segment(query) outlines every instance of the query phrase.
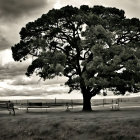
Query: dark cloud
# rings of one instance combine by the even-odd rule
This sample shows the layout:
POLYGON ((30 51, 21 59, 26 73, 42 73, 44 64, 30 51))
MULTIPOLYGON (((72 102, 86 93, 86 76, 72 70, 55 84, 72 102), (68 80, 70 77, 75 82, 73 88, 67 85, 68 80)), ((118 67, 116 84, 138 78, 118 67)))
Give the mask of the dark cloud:
POLYGON ((16 85, 14 86, 19 85, 17 86, 23 85, 21 86, 26 85, 39 85, 37 84, 43 85, 47 85, 60 84, 64 84, 67 80, 67 78, 65 77, 56 77, 53 79, 47 80, 45 81, 39 77, 34 74, 33 76, 29 77, 28 78, 25 74, 28 66, 29 66, 30 62, 29 61, 27 62, 10 62, 4 65, 5 66, 0 65, 0 79, 1 81, 5 79, 10 80, 11 80, 10 85, 16 85))
POLYGON ((24 88, 21 90, 17 89, 19 90, 15 89, 10 89, 6 88, 3 90, 1 90, 0 96, 39 96, 43 94, 43 93, 47 91, 39 89, 31 89, 33 90, 28 89, 26 88, 28 87, 24 88))
POLYGON ((42 8, 46 5, 47 1, 48 0, 0 0, 0 14, 1 16, 6 18, 13 17, 15 18, 20 16, 23 15, 29 14, 29 13, 41 8, 42 8))
POLYGON ((7 79, 13 79, 13 78, 18 76, 25 75, 26 70, 28 66, 28 64, 27 63, 23 64, 16 62, 12 63, 9 63, 3 66, 1 64, 0 69, 0 80, 7 79))
POLYGON ((4 38, 0 32, 0 51, 3 50, 8 49, 11 45, 11 44, 5 37, 4 38))

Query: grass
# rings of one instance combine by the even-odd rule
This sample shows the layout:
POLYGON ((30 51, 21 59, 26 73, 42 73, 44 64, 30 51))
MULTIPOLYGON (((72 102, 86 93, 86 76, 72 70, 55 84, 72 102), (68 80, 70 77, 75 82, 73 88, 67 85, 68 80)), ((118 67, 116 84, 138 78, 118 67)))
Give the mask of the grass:
POLYGON ((85 112, 59 112, 37 113, 22 113, 18 114, 15 116, 1 115, 0 128, 1 132, 0 135, 0 139, 3 140, 57 140, 94 140, 92 139, 99 140, 139 140, 140 138, 140 132, 139 134, 140 126, 140 111, 136 110, 111 111, 107 110, 105 111, 94 111, 89 113, 85 112))
MULTIPOLYGON (((100 106, 98 107, 94 107, 92 112, 81 112, 80 109, 75 110, 68 112, 61 110, 48 110, 48 112, 42 111, 31 111, 28 113, 26 113, 26 110, 20 110, 16 111, 16 116, 8 115, 8 112, 4 112, 0 111, 0 140, 140 140, 140 108, 123 108, 118 111, 111 111, 111 108, 107 107, 100 106)), ((133 106, 140 105, 140 101, 135 99, 123 102, 120 103, 120 106, 133 106)))

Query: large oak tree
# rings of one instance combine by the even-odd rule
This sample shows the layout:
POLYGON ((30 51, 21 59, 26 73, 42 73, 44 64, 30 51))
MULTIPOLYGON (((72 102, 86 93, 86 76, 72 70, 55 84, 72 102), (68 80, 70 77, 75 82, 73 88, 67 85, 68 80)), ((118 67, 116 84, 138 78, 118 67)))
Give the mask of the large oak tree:
POLYGON ((39 18, 33 22, 29 22, 25 27, 21 29, 20 34, 21 41, 12 47, 13 57, 15 61, 20 61, 24 60, 33 55, 35 59, 33 60, 32 64, 28 67, 26 75, 31 76, 35 72, 39 76, 44 79, 48 79, 53 78, 58 75, 68 77, 68 81, 66 83, 70 88, 70 92, 73 90, 81 90, 83 97, 83 110, 87 111, 91 110, 91 105, 90 101, 92 97, 99 93, 103 89, 112 89, 116 93, 125 94, 126 91, 133 92, 139 92, 140 72, 140 23, 139 19, 135 18, 129 19, 125 17, 124 12, 125 11, 114 8, 108 8, 101 6, 95 6, 91 8, 83 4, 80 8, 69 6, 64 7, 60 9, 54 9, 50 10, 47 14, 44 14, 39 18))

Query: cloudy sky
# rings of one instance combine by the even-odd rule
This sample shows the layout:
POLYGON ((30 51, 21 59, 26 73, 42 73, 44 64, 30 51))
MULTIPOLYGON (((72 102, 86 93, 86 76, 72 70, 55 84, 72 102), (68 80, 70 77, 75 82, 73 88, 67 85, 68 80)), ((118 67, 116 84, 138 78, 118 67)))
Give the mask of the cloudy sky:
POLYGON ((72 98, 76 96, 76 98, 80 97, 79 93, 77 96, 75 94, 69 95, 65 95, 68 91, 68 87, 58 86, 59 83, 64 83, 66 79, 64 78, 57 77, 53 80, 41 81, 40 82, 39 77, 34 76, 28 79, 24 74, 28 65, 30 64, 30 60, 21 63, 19 62, 15 62, 12 58, 11 46, 19 42, 19 33, 21 28, 25 26, 27 22, 33 21, 39 17, 44 13, 47 13, 50 9, 55 8, 60 8, 67 5, 72 5, 78 7, 83 4, 91 6, 96 5, 101 5, 105 6, 114 7, 125 10, 126 17, 130 18, 135 17, 140 18, 140 0, 0 0, 0 98, 6 96, 11 96, 9 97, 16 96, 46 96, 55 98, 56 97, 68 97, 72 98))

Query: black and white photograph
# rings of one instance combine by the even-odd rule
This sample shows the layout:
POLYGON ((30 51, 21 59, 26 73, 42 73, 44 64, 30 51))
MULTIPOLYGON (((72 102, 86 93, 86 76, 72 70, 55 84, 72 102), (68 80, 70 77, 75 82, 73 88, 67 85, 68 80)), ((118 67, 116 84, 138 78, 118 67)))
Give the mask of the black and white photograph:
POLYGON ((0 140, 140 140, 140 0, 0 0, 0 140))

